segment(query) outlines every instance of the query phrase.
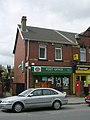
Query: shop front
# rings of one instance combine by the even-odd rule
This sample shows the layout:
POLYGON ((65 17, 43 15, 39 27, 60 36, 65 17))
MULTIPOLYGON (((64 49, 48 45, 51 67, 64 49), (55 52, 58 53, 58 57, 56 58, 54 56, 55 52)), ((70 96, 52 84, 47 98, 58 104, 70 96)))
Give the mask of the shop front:
POLYGON ((33 77, 34 88, 35 87, 49 87, 57 89, 61 91, 66 91, 69 95, 71 91, 71 87, 72 81, 71 83, 72 73, 72 68, 70 67, 63 67, 47 66, 33 66, 32 65, 31 70, 33 77))
POLYGON ((90 93, 89 89, 90 91, 90 66, 84 65, 77 65, 75 73, 73 77, 73 83, 74 89, 74 93, 76 93, 76 95, 88 95, 90 93))

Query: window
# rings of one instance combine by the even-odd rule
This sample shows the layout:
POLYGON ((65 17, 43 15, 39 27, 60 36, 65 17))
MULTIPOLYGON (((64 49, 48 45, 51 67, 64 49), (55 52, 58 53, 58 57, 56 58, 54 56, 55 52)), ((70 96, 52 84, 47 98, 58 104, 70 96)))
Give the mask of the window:
POLYGON ((62 60, 62 48, 55 48, 55 60, 62 60))
POLYGON ((44 89, 43 91, 43 95, 52 95, 59 94, 57 92, 52 90, 44 89))
POLYGON ((82 62, 86 62, 86 48, 80 48, 80 61, 82 62))
POLYGON ((46 45, 40 45, 39 48, 39 59, 46 59, 46 45))
POLYGON ((68 77, 64 77, 62 78, 63 82, 62 80, 63 84, 63 89, 69 89, 69 78, 68 77))
POLYGON ((32 93, 33 95, 34 96, 41 96, 42 94, 42 90, 36 90, 32 93))
POLYGON ((90 47, 89 49, 89 63, 90 61, 90 47))

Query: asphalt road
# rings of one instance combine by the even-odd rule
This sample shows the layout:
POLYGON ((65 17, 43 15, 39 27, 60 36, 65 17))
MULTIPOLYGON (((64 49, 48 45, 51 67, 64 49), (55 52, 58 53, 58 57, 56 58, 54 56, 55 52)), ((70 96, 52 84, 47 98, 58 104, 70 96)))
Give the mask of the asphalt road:
POLYGON ((79 104, 75 105, 67 105, 63 106, 60 110, 53 110, 49 108, 45 109, 41 109, 37 110, 39 109, 31 110, 24 111, 21 113, 14 113, 10 111, 4 111, 4 112, 0 110, 0 120, 89 120, 90 118, 90 106, 89 106, 85 104, 79 104))

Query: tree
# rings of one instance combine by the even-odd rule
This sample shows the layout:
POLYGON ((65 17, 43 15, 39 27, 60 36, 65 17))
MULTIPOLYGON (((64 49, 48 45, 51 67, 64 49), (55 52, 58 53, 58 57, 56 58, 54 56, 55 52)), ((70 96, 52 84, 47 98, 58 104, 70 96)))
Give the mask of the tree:
POLYGON ((13 81, 12 82, 12 78, 14 75, 14 68, 13 68, 9 65, 7 65, 7 67, 2 74, 3 82, 2 80, 3 84, 3 89, 6 93, 7 90, 9 93, 11 85, 11 84, 13 81))

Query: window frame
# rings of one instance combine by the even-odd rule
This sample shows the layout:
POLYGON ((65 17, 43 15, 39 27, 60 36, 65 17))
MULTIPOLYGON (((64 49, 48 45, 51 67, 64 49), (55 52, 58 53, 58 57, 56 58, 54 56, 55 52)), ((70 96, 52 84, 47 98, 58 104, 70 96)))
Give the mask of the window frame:
POLYGON ((39 59, 46 60, 47 59, 46 54, 46 45, 39 45, 39 59), (41 57, 40 49, 43 48, 44 48, 44 55, 43 56, 45 57, 41 57))
POLYGON ((59 61, 57 60, 62 60, 62 48, 60 47, 55 47, 55 60, 56 60, 59 61), (57 55, 56 51, 59 50, 60 50, 60 55, 57 56, 57 55), (60 56, 60 58, 57 57, 60 56))
POLYGON ((80 61, 82 62, 86 62, 86 48, 84 47, 80 47, 80 61), (82 60, 82 58, 83 58, 83 59, 82 60))

